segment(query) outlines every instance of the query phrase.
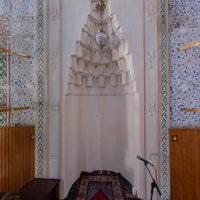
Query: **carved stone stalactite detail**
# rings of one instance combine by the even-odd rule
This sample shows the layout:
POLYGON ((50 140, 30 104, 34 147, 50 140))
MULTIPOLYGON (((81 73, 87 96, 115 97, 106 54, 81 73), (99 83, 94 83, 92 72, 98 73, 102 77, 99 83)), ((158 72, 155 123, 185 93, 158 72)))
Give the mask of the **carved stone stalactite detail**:
POLYGON ((87 24, 82 28, 81 33, 81 40, 76 42, 76 54, 71 56, 70 79, 68 86, 68 94, 85 95, 113 95, 133 93, 135 90, 135 80, 132 63, 132 56, 129 52, 127 42, 127 40, 123 38, 122 34, 122 30, 117 21, 115 15, 111 14, 107 0, 106 2, 106 8, 102 19, 96 7, 97 1, 92 1, 91 10, 91 15, 88 16, 87 24), (96 41, 98 39, 96 34, 99 30, 100 24, 105 32, 106 38, 104 38, 105 46, 102 48, 99 47, 96 41))

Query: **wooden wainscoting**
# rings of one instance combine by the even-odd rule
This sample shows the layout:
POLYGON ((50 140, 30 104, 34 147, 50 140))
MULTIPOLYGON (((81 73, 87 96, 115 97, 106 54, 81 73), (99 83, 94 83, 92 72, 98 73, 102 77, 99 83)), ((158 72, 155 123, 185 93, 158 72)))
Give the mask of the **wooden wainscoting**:
POLYGON ((13 126, 9 127, 0 127, 0 192, 16 192, 25 184, 34 178, 34 157, 35 153, 34 152, 35 146, 34 135, 35 131, 34 127, 30 126, 13 126))
POLYGON ((200 200, 200 129, 191 129, 187 128, 185 129, 172 129, 169 131, 170 139, 170 157, 171 189, 171 200, 200 200))

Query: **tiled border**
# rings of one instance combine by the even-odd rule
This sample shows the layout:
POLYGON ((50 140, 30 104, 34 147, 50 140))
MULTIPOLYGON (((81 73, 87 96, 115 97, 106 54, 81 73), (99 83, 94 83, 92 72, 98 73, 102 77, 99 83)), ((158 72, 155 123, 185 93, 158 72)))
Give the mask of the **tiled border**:
POLYGON ((169 200, 169 165, 168 158, 169 150, 168 129, 168 117, 169 119, 168 112, 168 103, 169 105, 168 98, 169 89, 168 84, 168 0, 160 0, 160 19, 161 39, 161 90, 161 95, 162 93, 161 102, 161 145, 162 171, 161 170, 162 176, 162 200, 169 200))
POLYGON ((36 176, 40 177, 44 176, 45 170, 45 145, 46 115, 46 94, 47 90, 46 75, 47 68, 46 61, 46 50, 45 52, 46 46, 46 0, 36 0, 37 17, 36 24, 36 52, 37 74, 37 83, 36 81, 37 89, 37 107, 36 128, 36 176))

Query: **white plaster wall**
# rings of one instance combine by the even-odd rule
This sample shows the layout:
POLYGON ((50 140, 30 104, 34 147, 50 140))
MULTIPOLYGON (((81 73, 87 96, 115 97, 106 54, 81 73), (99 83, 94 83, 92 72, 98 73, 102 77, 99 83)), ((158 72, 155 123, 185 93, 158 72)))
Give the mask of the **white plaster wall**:
POLYGON ((139 163, 135 157, 139 152, 139 142, 138 119, 134 117, 138 110, 138 97, 136 93, 131 95, 107 96, 66 96, 66 103, 64 123, 65 123, 65 134, 63 134, 63 177, 65 181, 64 184, 64 193, 66 194, 73 183, 79 176, 81 171, 108 170, 119 172, 131 182, 134 186, 138 187, 139 183, 139 163))
POLYGON ((60 2, 53 0, 48 0, 48 7, 47 5, 48 11, 48 41, 49 39, 48 48, 48 64, 49 68, 48 73, 48 130, 48 156, 48 176, 51 178, 59 178, 59 147, 58 142, 61 134, 60 121, 60 2))

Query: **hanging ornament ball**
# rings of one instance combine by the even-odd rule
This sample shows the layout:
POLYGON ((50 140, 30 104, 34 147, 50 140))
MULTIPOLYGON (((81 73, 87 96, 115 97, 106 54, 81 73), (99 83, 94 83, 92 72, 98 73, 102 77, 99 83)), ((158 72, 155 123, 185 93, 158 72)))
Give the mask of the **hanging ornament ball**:
POLYGON ((102 48, 105 46, 108 38, 104 31, 101 31, 97 33, 95 37, 96 42, 99 47, 102 48))
POLYGON ((104 0, 100 0, 96 5, 96 9, 102 11, 104 11, 106 8, 106 2, 105 4, 104 0))

